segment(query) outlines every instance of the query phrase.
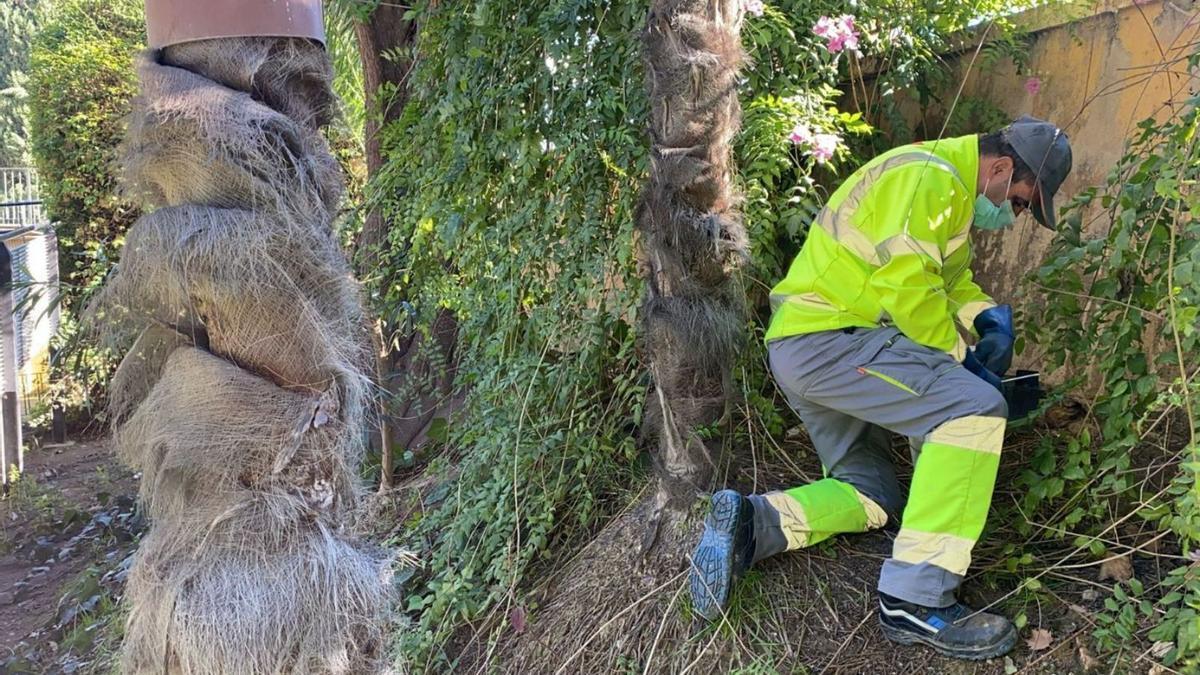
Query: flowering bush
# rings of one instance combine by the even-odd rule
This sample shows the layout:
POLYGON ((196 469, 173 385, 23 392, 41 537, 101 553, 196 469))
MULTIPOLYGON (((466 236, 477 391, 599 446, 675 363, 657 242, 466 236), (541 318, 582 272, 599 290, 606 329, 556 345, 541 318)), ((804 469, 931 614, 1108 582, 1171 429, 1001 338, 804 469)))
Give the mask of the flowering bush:
POLYGON ((860 33, 855 29, 855 20, 853 15, 844 14, 836 18, 831 18, 827 16, 822 16, 813 27, 813 32, 818 36, 826 39, 828 51, 836 54, 846 48, 858 54, 860 33))
POLYGON ((837 134, 827 133, 814 133, 806 124, 798 123, 791 131, 788 138, 795 145, 805 146, 810 156, 814 158, 817 163, 825 163, 829 161, 837 150, 841 139, 837 134))

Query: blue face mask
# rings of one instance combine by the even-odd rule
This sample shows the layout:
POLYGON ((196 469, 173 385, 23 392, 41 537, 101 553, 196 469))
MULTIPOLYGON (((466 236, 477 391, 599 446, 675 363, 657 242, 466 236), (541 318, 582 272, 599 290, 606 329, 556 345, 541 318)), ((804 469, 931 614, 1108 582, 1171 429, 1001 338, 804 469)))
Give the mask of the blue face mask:
POLYGON ((1000 206, 993 204, 985 195, 981 194, 976 199, 974 210, 974 227, 986 230, 999 230, 1011 226, 1015 219, 1015 214, 1010 200, 1005 200, 1000 206))

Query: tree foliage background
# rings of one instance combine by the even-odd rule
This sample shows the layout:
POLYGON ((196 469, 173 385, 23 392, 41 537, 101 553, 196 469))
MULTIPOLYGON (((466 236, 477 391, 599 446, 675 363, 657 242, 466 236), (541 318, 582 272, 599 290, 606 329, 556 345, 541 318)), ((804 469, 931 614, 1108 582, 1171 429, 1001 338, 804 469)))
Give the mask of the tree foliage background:
MULTIPOLYGON (((369 290, 389 331, 429 331, 438 313, 451 312, 458 325, 454 384, 463 406, 432 427, 432 447, 418 453, 400 447, 403 475, 414 479, 391 543, 414 548, 425 564, 403 582, 403 623, 396 646, 411 665, 436 669, 458 659, 454 636, 496 623, 497 608, 527 596, 537 579, 573 554, 644 486, 652 464, 638 438, 649 382, 640 359, 635 328, 642 289, 635 261, 634 204, 647 170, 646 107, 639 42, 647 4, 620 0, 415 2, 409 12, 420 24, 404 112, 381 131, 388 161, 360 198, 362 120, 366 117, 350 24, 373 0, 332 0, 329 45, 348 112, 346 125, 330 137, 351 179, 351 207, 377 203, 392 226, 369 290)), ((1022 624, 1054 596, 1062 565, 1085 567, 1132 552, 1113 532, 1120 525, 1170 548, 1158 557, 1172 563, 1152 584, 1117 582, 1096 621, 1097 644, 1119 662, 1131 638, 1167 645, 1162 658, 1186 670, 1200 659, 1200 567, 1197 563, 1196 348, 1196 114, 1146 124, 1107 184, 1084 193, 1066 211, 1070 223, 1099 206, 1115 223, 1108 235, 1092 242, 1068 230, 1040 273, 1039 283, 1070 292, 1051 296, 1031 335, 1057 360, 1094 357, 1104 381, 1087 424, 1037 436, 1034 451, 1018 477, 1021 501, 992 516, 984 584, 1005 589, 1005 609, 1022 624), (1167 336, 1170 349, 1154 354, 1148 334, 1167 336)), ((876 151, 921 137, 991 130, 1006 121, 989 100, 954 100, 953 71, 942 55, 961 47, 962 31, 1035 2, 916 0, 862 3, 747 0, 743 40, 751 59, 741 87, 744 123, 735 147, 753 256, 744 287, 758 313, 747 322, 748 349, 734 369, 743 395, 728 427, 710 430, 738 449, 781 437, 794 422, 767 375, 760 342, 766 290, 782 275, 830 188, 876 151), (817 19, 853 11, 862 58, 812 33, 817 19), (907 96, 929 112, 930 127, 909 126, 896 103, 907 96), (787 140, 795 130, 836 139, 827 158, 813 143, 787 140)), ((31 59, 29 88, 34 151, 53 216, 63 223, 64 269, 74 303, 103 278, 135 213, 119 199, 108 169, 134 82, 131 59, 143 39, 139 1, 59 0, 39 15, 21 11, 29 2, 0 5, 0 19, 44 20, 31 59)), ((996 25, 979 63, 1006 57, 1022 64, 1023 42, 996 25)))
POLYGON ((29 136, 26 105, 30 57, 30 43, 38 25, 40 0, 11 0, 0 5, 0 167, 24 166, 29 163, 29 136))
POLYGON ((32 153, 41 178, 43 199, 50 218, 58 224, 65 306, 73 309, 101 282, 118 253, 122 235, 137 217, 136 210, 122 198, 113 169, 117 146, 123 135, 123 119, 128 113, 137 85, 132 60, 145 43, 141 1, 58 0, 47 4, 41 27, 33 41, 30 74, 30 128, 33 136, 32 153))

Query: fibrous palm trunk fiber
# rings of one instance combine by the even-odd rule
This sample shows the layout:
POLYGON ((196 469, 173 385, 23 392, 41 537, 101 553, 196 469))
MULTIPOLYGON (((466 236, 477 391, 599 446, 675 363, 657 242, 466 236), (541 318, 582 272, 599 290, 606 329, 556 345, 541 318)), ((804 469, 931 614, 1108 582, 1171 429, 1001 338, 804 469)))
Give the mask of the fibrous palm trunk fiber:
POLYGON ((741 9, 739 0, 655 0, 643 36, 647 84, 651 107, 651 172, 637 215, 641 241, 640 260, 649 287, 642 314, 642 345, 655 382, 646 407, 648 429, 657 440, 658 480, 640 501, 612 522, 544 587, 537 614, 523 634, 506 638, 498 651, 502 672, 603 672, 615 663, 655 663, 661 672, 685 671, 699 661, 688 641, 690 628, 673 609, 686 587, 687 557, 696 529, 695 497, 711 487, 720 448, 708 446, 702 430, 720 422, 728 406, 731 365, 744 332, 744 296, 737 274, 748 256, 732 178, 731 141, 738 128, 737 71, 744 59, 739 40, 741 9))
POLYGON ((726 413, 730 398, 731 367, 744 332, 744 292, 737 272, 749 255, 732 176, 731 142, 741 124, 736 75, 745 57, 740 45, 741 6, 739 0, 656 0, 652 4, 643 37, 647 87, 650 103, 651 171, 637 214, 641 243, 641 262, 649 288, 642 313, 642 340, 655 385, 646 409, 648 427, 657 439, 660 485, 659 506, 688 504, 709 487, 719 461, 719 445, 703 438, 701 430, 717 425, 726 413))
POLYGON ((242 38, 192 42, 145 54, 138 67, 141 85, 123 150, 122 167, 127 187, 152 209, 131 228, 119 268, 91 310, 111 340, 133 344, 112 380, 112 415, 118 454, 142 474, 141 496, 152 522, 134 561, 125 596, 130 612, 123 651, 125 673, 370 673, 383 671, 391 567, 380 552, 349 537, 343 526, 360 493, 355 471, 360 460, 371 353, 358 292, 331 228, 342 189, 340 173, 319 131, 334 111, 328 60, 320 45, 298 39, 242 38))

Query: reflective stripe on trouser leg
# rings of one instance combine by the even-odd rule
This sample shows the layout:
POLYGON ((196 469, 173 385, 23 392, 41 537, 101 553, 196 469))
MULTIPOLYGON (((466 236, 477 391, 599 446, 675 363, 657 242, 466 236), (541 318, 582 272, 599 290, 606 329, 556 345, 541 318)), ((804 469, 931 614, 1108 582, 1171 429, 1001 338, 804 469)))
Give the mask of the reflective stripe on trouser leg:
POLYGON ((884 563, 878 590, 901 599, 927 606, 946 606, 954 602, 954 593, 970 564, 971 552, 985 525, 998 468, 1006 420, 998 417, 967 416, 945 423, 927 436, 916 464, 908 501, 902 517, 902 526, 894 545, 893 557, 884 563))
POLYGON ((750 496, 755 509, 754 525, 756 546, 755 561, 783 551, 801 548, 817 543, 839 533, 860 532, 881 527, 886 523, 887 516, 880 506, 860 493, 849 484, 830 477, 813 483, 784 491, 750 496))

